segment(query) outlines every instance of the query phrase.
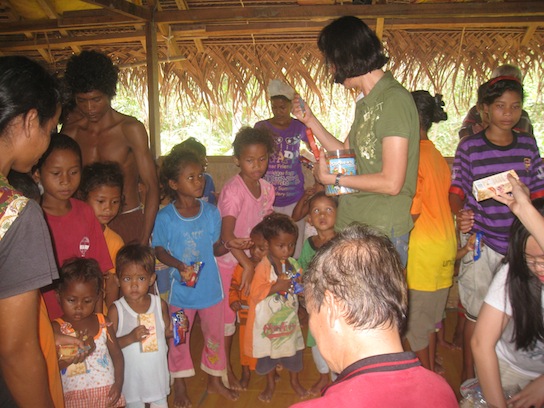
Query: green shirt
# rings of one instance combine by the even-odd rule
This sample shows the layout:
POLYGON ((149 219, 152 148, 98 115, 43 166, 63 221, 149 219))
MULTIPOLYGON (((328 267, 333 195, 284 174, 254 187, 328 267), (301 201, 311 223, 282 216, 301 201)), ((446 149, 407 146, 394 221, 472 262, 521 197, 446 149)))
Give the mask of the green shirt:
POLYGON ((369 174, 382 172, 382 160, 383 138, 390 136, 406 137, 409 141, 407 171, 404 184, 399 194, 395 196, 362 191, 357 193, 340 196, 335 229, 340 230, 353 222, 363 223, 378 228, 390 237, 398 237, 406 234, 414 227, 410 212, 411 202, 416 190, 419 150, 419 119, 417 110, 411 94, 394 79, 390 72, 386 72, 370 92, 357 102, 354 121, 348 136, 350 148, 355 151, 358 174, 369 174))

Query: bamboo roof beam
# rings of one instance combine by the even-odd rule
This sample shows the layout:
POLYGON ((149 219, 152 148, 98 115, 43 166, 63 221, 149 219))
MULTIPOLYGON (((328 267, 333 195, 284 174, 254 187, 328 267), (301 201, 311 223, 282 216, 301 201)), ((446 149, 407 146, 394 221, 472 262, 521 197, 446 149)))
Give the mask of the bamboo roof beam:
POLYGON ((150 21, 152 17, 152 13, 149 9, 130 2, 125 0, 80 0, 86 3, 101 7, 106 8, 120 14, 137 19, 146 21, 150 21))
POLYGON ((527 46, 531 38, 532 38, 538 27, 538 24, 530 24, 521 42, 522 47, 523 46, 527 46))
POLYGON ((158 23, 201 23, 219 21, 225 22, 229 21, 262 20, 270 21, 309 20, 320 21, 337 18, 341 16, 352 15, 358 16, 364 19, 389 18, 415 19, 434 18, 449 18, 460 17, 469 19, 476 17, 518 17, 544 16, 544 2, 527 2, 495 2, 492 7, 487 3, 439 3, 405 4, 345 5, 286 6, 266 7, 215 7, 206 9, 176 10, 157 13, 154 20, 158 23))
MULTIPOLYGON (((36 0, 41 9, 42 9, 48 18, 54 20, 58 20, 59 16, 50 1, 51 0, 36 0)), ((53 62, 51 58, 46 58, 45 53, 43 49, 39 49, 38 51, 46 61, 50 63, 53 62)), ((71 37, 67 30, 62 29, 58 32, 64 37, 71 37)), ((76 53, 82 52, 78 46, 72 45, 71 44, 71 49, 76 53)), ((49 57, 50 55, 48 52, 47 54, 49 57)))

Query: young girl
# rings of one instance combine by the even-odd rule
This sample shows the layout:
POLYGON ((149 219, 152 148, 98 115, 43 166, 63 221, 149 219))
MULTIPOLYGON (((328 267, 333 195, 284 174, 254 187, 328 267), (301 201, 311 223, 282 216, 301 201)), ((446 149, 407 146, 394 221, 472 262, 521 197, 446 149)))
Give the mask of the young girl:
MULTIPOLYGON (((62 265, 67 259, 75 257, 97 259, 102 272, 107 273, 113 266, 101 227, 91 207, 85 203, 72 197, 79 187, 81 172, 81 152, 77 143, 69 137, 63 134, 53 134, 48 148, 36 165, 34 175, 43 188, 41 204, 52 238, 57 264, 62 265)), ((55 296, 54 289, 44 291, 44 297, 51 320, 61 315, 62 311, 55 296)), ((102 302, 97 302, 97 311, 102 311, 102 302)))
POLYGON ((117 253, 124 245, 122 238, 115 232, 108 227, 108 223, 116 217, 120 209, 122 202, 123 174, 119 164, 112 162, 96 162, 83 168, 79 190, 80 198, 91 206, 102 228, 104 236, 114 268, 109 271, 108 275, 105 275, 105 292, 104 299, 106 308, 105 313, 112 303, 119 298, 119 289, 117 283, 113 277, 115 273, 115 260, 117 253))
MULTIPOLYGON (((467 319, 464 330, 464 368, 461 380, 474 377, 474 373, 471 350, 468 346, 475 326, 475 322, 494 275, 507 251, 509 228, 515 218, 508 208, 492 199, 477 202, 472 192, 473 182, 486 177, 509 170, 514 170, 520 179, 530 190, 532 199, 544 197, 544 168, 535 139, 529 135, 515 132, 513 128, 520 118, 523 100, 523 88, 518 79, 513 77, 497 77, 488 82, 483 98, 483 111, 489 122, 489 126, 478 134, 464 138, 459 143, 452 167, 452 181, 450 189, 450 204, 452 211, 457 217, 457 226, 462 233, 483 233, 481 255, 477 260, 469 254, 460 262, 459 283, 459 293, 467 319)), ((463 245, 468 236, 464 234, 461 238, 463 245)))
MULTIPOLYGON (((335 236, 334 226, 336 219, 336 214, 338 202, 336 197, 327 196, 323 190, 313 195, 308 201, 308 207, 309 211, 308 220, 309 224, 316 229, 317 235, 312 236, 305 240, 299 259, 299 263, 302 269, 306 270, 311 260, 314 256, 317 250, 335 236)), ((322 356, 310 331, 308 333, 307 345, 312 348, 312 355, 317 369, 320 374, 318 381, 310 388, 309 392, 313 395, 319 395, 320 391, 329 383, 329 368, 322 356)))
POLYGON ((290 276, 300 272, 300 268, 294 259, 290 258, 294 251, 298 234, 297 226, 291 218, 283 214, 274 213, 263 220, 263 235, 268 245, 268 256, 263 259, 256 268, 249 295, 249 309, 245 342, 245 353, 258 359, 255 371, 261 375, 266 375, 266 386, 258 398, 265 403, 271 401, 275 388, 276 365, 280 364, 290 372, 290 383, 293 390, 302 398, 307 396, 307 392, 300 383, 298 373, 303 369, 302 354, 304 343, 298 317, 298 297, 294 292, 294 284, 290 276))
POLYGON ((222 383, 221 376, 225 368, 223 291, 219 274, 213 252, 214 243, 219 240, 221 221, 218 208, 200 199, 204 185, 203 169, 199 157, 189 152, 173 152, 164 158, 160 176, 172 199, 172 203, 160 210, 155 223, 152 244, 160 261, 171 267, 170 275, 171 283, 169 301, 171 313, 184 309, 190 325, 186 342, 175 346, 171 339, 168 357, 169 369, 174 382, 174 406, 187 407, 191 405, 184 378, 195 375, 190 352, 190 332, 197 312, 200 316, 205 345, 201 360, 201 367, 208 375, 208 392, 217 393, 231 400, 238 399, 238 392, 227 389, 222 383), (194 280, 195 273, 198 279, 194 280))
MULTIPOLYGON (((234 271, 229 291, 229 301, 230 307, 238 316, 239 328, 240 361, 242 368, 242 375, 240 381, 240 385, 243 390, 247 389, 250 380, 251 370, 255 370, 256 361, 253 357, 245 355, 244 350, 245 335, 248 311, 248 297, 244 290, 240 290, 243 271, 242 265, 237 265, 234 271)), ((261 222, 253 228, 250 235, 250 239, 253 244, 249 251, 250 253, 250 260, 255 267, 268 252, 268 246, 263 234, 263 223, 261 222)))
MULTIPOLYGON (((273 211, 273 204, 275 197, 273 186, 262 178, 267 169, 269 155, 274 152, 275 146, 272 136, 266 129, 256 129, 244 126, 237 134, 233 143, 234 157, 235 164, 240 168, 240 172, 225 184, 219 197, 218 206, 222 218, 221 239, 226 247, 231 252, 217 258, 217 262, 220 270, 224 293, 228 293, 234 269, 238 264, 242 265, 243 271, 240 290, 248 291, 254 272, 254 266, 244 251, 233 248, 233 243, 236 238, 248 238, 252 229, 256 225, 267 215, 273 211)), ((233 373, 230 361, 230 350, 235 329, 235 313, 231 310, 228 299, 224 302, 225 330, 225 341, 227 360, 227 371, 229 384, 232 389, 240 389, 240 383, 233 373)))
POLYGON ((146 403, 155 408, 168 408, 167 397, 170 391, 169 382, 166 335, 170 333, 170 321, 167 303, 158 296, 148 293, 149 289, 155 282, 155 257, 151 248, 138 244, 132 244, 124 247, 118 252, 116 262, 117 279, 122 293, 122 298, 115 301, 110 310, 110 317, 125 359, 125 376, 123 388, 123 393, 127 402, 127 408, 143 408, 146 403), (147 317, 149 321, 147 327, 141 320, 147 317))
POLYGON ((121 394, 123 385, 124 367, 124 359, 113 329, 110 322, 103 314, 94 312, 96 303, 101 301, 102 282, 102 273, 98 264, 94 259, 73 258, 65 263, 61 270, 61 281, 58 288, 58 295, 63 315, 53 321, 53 328, 56 333, 68 334, 79 337, 95 349, 87 356, 83 362, 63 367, 61 358, 60 364, 66 408, 85 406, 101 408, 125 406, 125 401, 121 394))
MULTIPOLYGON (((516 219, 512 225, 508 250, 505 262, 494 278, 481 310, 475 329, 471 344, 479 380, 484 396, 489 406, 506 408, 507 404, 503 392, 503 388, 518 387, 522 390, 507 403, 527 407, 532 406, 541 407, 544 403, 544 396, 542 392, 544 388, 544 315, 542 301, 544 293, 544 251, 520 220, 516 219)), ((544 201, 540 199, 534 202, 536 209, 540 212, 540 216, 544 215, 544 201)), ((533 223, 539 222, 537 214, 536 219, 533 223)))

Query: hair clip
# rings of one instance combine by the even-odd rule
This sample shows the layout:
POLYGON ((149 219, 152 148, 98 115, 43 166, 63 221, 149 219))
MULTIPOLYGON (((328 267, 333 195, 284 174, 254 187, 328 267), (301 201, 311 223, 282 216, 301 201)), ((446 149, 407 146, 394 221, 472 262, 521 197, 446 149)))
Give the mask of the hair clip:
POLYGON ((521 82, 517 77, 511 76, 501 76, 494 78, 491 81, 490 79, 488 86, 491 86, 500 81, 507 80, 514 81, 520 84, 521 84, 521 82))

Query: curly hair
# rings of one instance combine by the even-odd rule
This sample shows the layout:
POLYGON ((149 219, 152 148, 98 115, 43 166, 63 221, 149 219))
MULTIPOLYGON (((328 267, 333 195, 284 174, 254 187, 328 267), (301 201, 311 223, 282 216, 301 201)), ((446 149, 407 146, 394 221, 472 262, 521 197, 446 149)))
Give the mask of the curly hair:
POLYGON ((103 287, 103 275, 97 260, 90 258, 72 258, 65 261, 61 268, 60 273, 61 279, 58 288, 59 292, 62 292, 70 283, 74 282, 95 283, 97 294, 101 292, 103 287))
POLYGON ((169 196, 173 200, 177 199, 177 192, 171 188, 169 184, 169 180, 175 181, 188 164, 196 164, 202 167, 202 164, 198 156, 191 151, 181 149, 175 150, 173 149, 168 155, 163 158, 162 164, 160 170, 160 181, 165 194, 169 196))
POLYGON ((278 213, 272 213, 264 218, 262 222, 262 233, 264 238, 268 241, 273 238, 277 237, 280 233, 284 233, 293 235, 298 238, 298 228, 296 224, 291 217, 284 214, 278 213))
POLYGON ((376 35, 363 21, 356 17, 352 16, 345 16, 334 21, 324 28, 321 32, 318 39, 318 47, 324 56, 327 64, 331 67, 334 73, 334 82, 342 84, 348 78, 360 76, 381 68, 387 63, 388 57, 384 54, 383 45, 376 35))
POLYGON ((72 94, 86 93, 97 90, 102 92, 107 95, 111 100, 116 94, 116 89, 118 78, 118 68, 114 66, 112 60, 107 56, 96 51, 82 51, 79 55, 75 55, 71 57, 67 64, 64 78, 72 94))
POLYGON ((260 144, 265 146, 268 154, 272 154, 275 152, 276 146, 271 132, 265 128, 254 128, 246 126, 240 129, 237 133, 234 141, 232 145, 234 154, 235 157, 239 158, 244 148, 250 145, 260 144))
POLYGON ((124 177, 120 165, 115 162, 108 161, 106 162, 95 162, 85 166, 82 171, 79 189, 79 198, 85 201, 87 200, 89 193, 101 186, 115 187, 120 189, 119 190, 122 196, 124 177))
POLYGON ((426 131, 430 129, 433 123, 438 123, 447 119, 447 114, 443 109, 444 104, 441 94, 437 94, 433 97, 428 91, 422 90, 418 90, 411 93, 417 108, 419 116, 420 128, 426 131))

